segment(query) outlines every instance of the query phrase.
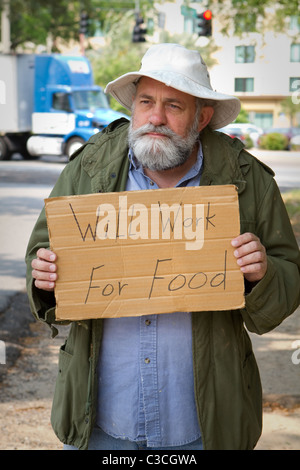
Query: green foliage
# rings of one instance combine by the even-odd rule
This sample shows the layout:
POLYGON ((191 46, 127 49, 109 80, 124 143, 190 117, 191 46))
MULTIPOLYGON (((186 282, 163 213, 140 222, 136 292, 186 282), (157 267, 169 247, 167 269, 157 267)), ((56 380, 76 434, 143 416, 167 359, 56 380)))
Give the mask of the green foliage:
POLYGON ((285 193, 282 194, 283 200, 286 206, 287 211, 297 240, 300 246, 300 190, 294 190, 289 192, 285 193))
MULTIPOLYGON (((12 49, 27 42, 31 42, 37 45, 46 44, 47 38, 50 34, 54 42, 58 38, 68 41, 72 39, 78 39, 78 35, 80 11, 84 10, 89 14, 92 24, 100 25, 102 33, 106 35, 110 30, 116 19, 121 19, 129 11, 134 15, 136 0, 75 0, 71 2, 67 0, 10 0, 11 17, 11 33, 12 49)), ((223 34, 230 33, 232 25, 234 34, 239 35, 246 31, 262 31, 264 27, 261 19, 266 19, 274 31, 284 31, 286 26, 286 18, 290 16, 298 16, 300 25, 300 18, 298 0, 246 0, 233 0, 226 2, 222 0, 215 0, 211 4, 214 16, 220 20, 223 26, 223 34), (271 21, 268 9, 270 6, 275 12, 271 21)), ((141 12, 145 19, 153 11, 155 3, 163 2, 163 0, 139 0, 141 12)), ((0 11, 2 8, 5 0, 0 0, 0 11)), ((186 0, 186 5, 192 2, 186 0)))
POLYGON ((213 15, 217 16, 222 25, 222 33, 225 35, 233 34, 239 36, 245 32, 258 32, 262 33, 267 29, 279 32, 286 31, 287 19, 292 16, 297 16, 300 20, 299 5, 299 0, 233 0, 229 1, 219 0, 215 0, 212 4, 213 15))
POLYGON ((59 37, 67 41, 78 36, 79 0, 72 3, 71 7, 69 0, 60 0, 56 3, 49 0, 10 0, 11 46, 12 50, 27 42, 31 42, 35 44, 46 44, 48 35, 51 35, 54 40, 59 37))
MULTIPOLYGON (((95 30, 95 26, 100 24, 103 32, 107 32, 116 19, 121 19, 129 10, 134 16, 135 0, 76 0, 72 2, 68 0, 10 0, 11 47, 13 51, 19 46, 31 41, 34 45, 46 45, 48 36, 52 37, 53 43, 59 38, 66 42, 74 39, 79 41, 79 24, 80 12, 84 11, 88 14, 91 21, 91 30, 95 30)), ((140 5, 142 13, 148 11, 153 7, 153 0, 140 0, 140 5)), ((0 12, 1 12, 5 0, 0 0, 0 12)))
POLYGON ((267 134, 261 137, 260 142, 260 146, 262 149, 271 150, 283 150, 287 148, 288 144, 288 140, 286 136, 282 134, 274 132, 274 133, 267 134))
MULTIPOLYGON (((131 37, 134 20, 132 13, 128 13, 123 16, 121 21, 115 22, 111 25, 111 29, 107 35, 107 45, 97 53, 89 52, 88 57, 91 61, 94 73, 95 82, 100 86, 105 87, 107 83, 117 78, 117 77, 130 71, 139 70, 141 58, 150 45, 146 43, 140 43, 132 44, 131 37)), ((112 108, 124 113, 129 113, 121 105, 112 98, 110 103, 112 108)))
POLYGON ((281 107, 284 113, 287 114, 290 120, 290 124, 292 128, 293 126, 293 120, 296 115, 296 114, 300 112, 300 103, 298 103, 290 97, 287 97, 286 99, 281 102, 281 107))
POLYGON ((245 140, 244 143, 246 148, 248 149, 253 147, 253 142, 250 136, 248 134, 245 136, 245 140))
MULTIPOLYGON (((95 82, 104 88, 107 83, 128 72, 132 71, 136 71, 140 69, 141 58, 149 47, 149 43, 132 43, 131 37, 134 20, 132 12, 123 15, 122 20, 113 22, 106 38, 106 46, 96 53, 91 51, 87 54, 92 63, 94 74, 95 82)), ((216 49, 212 41, 204 48, 197 48, 195 45, 195 37, 186 34, 173 36, 165 33, 160 39, 160 42, 175 42, 183 45, 189 48, 198 49, 208 65, 212 65, 213 62, 211 58, 212 52, 216 49)), ((128 112, 117 102, 111 97, 111 108, 128 114, 128 112)))
POLYGON ((241 108, 241 110, 235 121, 235 123, 247 123, 249 122, 249 118, 248 114, 245 109, 241 108))

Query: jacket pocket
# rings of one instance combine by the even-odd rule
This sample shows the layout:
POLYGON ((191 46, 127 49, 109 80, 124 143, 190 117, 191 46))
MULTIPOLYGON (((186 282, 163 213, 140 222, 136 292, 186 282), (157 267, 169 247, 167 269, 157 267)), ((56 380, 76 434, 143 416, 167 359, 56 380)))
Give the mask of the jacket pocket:
POLYGON ((59 355, 58 368, 58 373, 64 375, 66 374, 70 364, 72 357, 73 357, 72 354, 68 353, 65 349, 66 344, 65 344, 60 347, 59 355))
POLYGON ((86 399, 88 391, 88 379, 89 367, 83 367, 75 354, 71 354, 65 350, 65 344, 60 348, 59 355, 58 370, 52 407, 51 416, 51 424, 57 436, 62 442, 71 444, 75 442, 78 437, 82 436, 86 427, 85 416, 86 399))

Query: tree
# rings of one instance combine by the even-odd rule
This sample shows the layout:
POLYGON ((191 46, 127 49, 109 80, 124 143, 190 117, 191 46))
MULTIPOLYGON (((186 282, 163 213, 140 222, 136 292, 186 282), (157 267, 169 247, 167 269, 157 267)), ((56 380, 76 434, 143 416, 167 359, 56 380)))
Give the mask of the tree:
MULTIPOLYGON (((121 20, 113 22, 106 36, 106 46, 99 51, 95 52, 90 50, 87 54, 92 63, 96 83, 105 88, 107 83, 128 72, 140 69, 141 58, 149 47, 149 43, 132 43, 131 35, 134 22, 134 17, 131 11, 124 15, 121 20)), ((166 42, 177 43, 191 49, 198 50, 201 54, 208 67, 214 64, 214 59, 212 59, 212 55, 216 48, 212 40, 206 47, 197 47, 195 44, 195 37, 189 34, 171 35, 167 32, 163 32, 160 38, 160 42, 166 42)), ((111 98, 111 105, 113 109, 120 111, 129 114, 120 104, 111 98)))
MULTIPOLYGON (((127 12, 122 18, 122 20, 113 22, 106 37, 106 46, 98 52, 88 51, 87 54, 92 63, 94 74, 95 82, 104 88, 108 82, 129 71, 139 70, 142 55, 144 54, 149 45, 142 43, 133 44, 131 40, 132 29, 134 21, 134 17, 132 12, 127 12)), ((111 98, 111 108, 128 114, 128 112, 115 100, 111 98)))
MULTIPOLYGON (((80 12, 84 10, 88 15, 90 19, 92 29, 94 25, 101 24, 101 28, 104 32, 108 31, 113 23, 122 17, 128 11, 134 12, 136 3, 135 0, 77 0, 70 2, 67 0, 38 0, 0 0, 0 12, 2 11, 4 3, 9 2, 10 6, 11 40, 11 49, 14 50, 25 43, 30 42, 36 45, 46 44, 49 37, 53 40, 54 47, 57 47, 57 39, 67 42, 73 39, 78 40, 79 34, 79 26, 80 12)), ((138 0, 142 11, 149 11, 153 6, 153 0, 138 0)))
MULTIPOLYGON (((13 50, 27 42, 31 42, 37 45, 46 44, 49 34, 53 39, 54 45, 57 38, 67 41, 74 39, 78 40, 80 11, 85 10, 88 14, 92 23, 99 23, 104 34, 108 33, 115 20, 121 18, 129 11, 135 12, 136 0, 75 0, 71 3, 67 0, 0 0, 0 12, 5 2, 10 2, 11 40, 13 50)), ((298 17, 298 22, 300 27, 299 0, 211 0, 210 4, 214 17, 218 17, 223 26, 223 33, 238 34, 247 31, 255 30, 262 32, 266 22, 273 30, 282 31, 286 30, 286 19, 291 16, 298 17), (274 11, 274 15, 269 14, 270 7, 274 11)), ((154 4, 164 0, 139 0, 138 4, 143 15, 153 9, 154 4)), ((186 0, 187 5, 193 0, 186 0)))
MULTIPOLYGON (((54 2, 47 0, 10 0, 11 45, 11 49, 14 50, 19 46, 27 42, 31 42, 37 45, 47 43, 47 38, 51 35, 54 40, 59 37, 67 41, 78 36, 79 0, 71 3, 67 0, 61 0, 54 2)), ((5 0, 0 0, 0 7, 2 7, 5 0)))
POLYGON ((141 14, 144 15, 148 12, 153 9, 154 5, 154 0, 139 0, 137 3, 136 0, 90 0, 93 5, 91 14, 92 19, 100 24, 102 32, 106 35, 110 30, 112 26, 115 22, 121 20, 130 10, 133 14, 138 4, 141 14))
POLYGON ((287 21, 293 16, 298 18, 298 24, 300 28, 300 21, 299 0, 211 0, 211 8, 215 17, 217 17, 222 25, 222 32, 224 35, 229 34, 240 35, 245 32, 249 32, 254 31, 262 33, 267 29, 284 32, 287 30, 287 21))
POLYGON ((299 115, 300 113, 300 103, 296 102, 291 97, 287 97, 286 99, 281 102, 281 107, 284 113, 286 113, 290 120, 290 127, 293 127, 294 119, 298 113, 299 115))
POLYGON ((249 121, 249 117, 247 111, 243 108, 242 107, 239 114, 234 122, 237 123, 248 123, 249 121))

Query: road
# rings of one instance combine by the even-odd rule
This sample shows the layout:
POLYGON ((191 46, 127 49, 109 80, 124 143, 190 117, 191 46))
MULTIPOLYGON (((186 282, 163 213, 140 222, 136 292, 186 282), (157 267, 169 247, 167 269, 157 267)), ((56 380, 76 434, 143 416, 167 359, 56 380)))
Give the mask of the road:
POLYGON ((291 152, 281 151, 274 152, 257 149, 252 149, 251 153, 271 168, 275 173, 275 177, 276 181, 282 192, 287 191, 291 189, 300 189, 300 151, 294 152, 296 151, 291 152))
POLYGON ((0 312, 6 306, 9 298, 17 292, 24 289, 25 283, 24 277, 25 273, 25 268, 24 257, 28 241, 34 224, 43 205, 43 199, 47 197, 52 187, 55 183, 65 164, 66 163, 15 160, 7 162, 0 162, 0 224, 1 228, 0 235, 0 312))

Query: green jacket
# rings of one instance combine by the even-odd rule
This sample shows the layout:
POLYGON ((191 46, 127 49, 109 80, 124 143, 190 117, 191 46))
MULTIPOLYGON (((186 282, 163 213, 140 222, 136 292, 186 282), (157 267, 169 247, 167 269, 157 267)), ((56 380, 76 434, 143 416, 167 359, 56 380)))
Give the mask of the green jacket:
MULTIPOLYGON (((265 277, 254 286, 246 286, 246 307, 241 310, 192 313, 192 319, 195 397, 200 427, 205 449, 253 449, 260 436, 262 427, 262 395, 260 379, 250 340, 244 325, 250 331, 262 334, 276 327, 298 307, 300 295, 300 253, 281 197, 270 170, 244 150, 241 143, 222 134, 206 129, 201 135, 204 157, 204 167, 200 185, 235 184, 238 188, 240 208, 241 232, 251 231, 258 235, 266 248, 268 256, 268 268, 265 277)), ((102 320, 72 322, 67 342, 60 349, 58 374, 53 403, 51 421, 56 434, 62 442, 86 449, 89 437, 95 423, 97 396, 97 363, 101 338, 102 320)), ((102 134, 96 135, 74 156, 61 174, 51 194, 57 196, 119 191, 125 190, 128 172, 127 120, 113 122, 102 134)), ((43 210, 33 231, 27 250, 26 259, 28 267, 27 279, 28 293, 32 310, 36 318, 49 324, 55 332, 55 303, 53 295, 36 289, 33 284, 30 264, 39 247, 49 247, 49 242, 45 214, 43 210)))

